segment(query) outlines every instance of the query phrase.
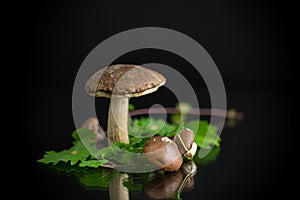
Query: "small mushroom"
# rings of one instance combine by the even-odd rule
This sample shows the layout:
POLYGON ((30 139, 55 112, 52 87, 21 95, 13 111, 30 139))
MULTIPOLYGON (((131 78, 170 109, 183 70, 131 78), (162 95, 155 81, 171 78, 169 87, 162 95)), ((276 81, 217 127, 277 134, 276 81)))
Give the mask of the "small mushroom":
POLYGON ((95 140, 93 141, 97 142, 101 141, 106 137, 104 133, 102 132, 100 128, 98 119, 95 117, 91 117, 84 121, 84 122, 81 127, 92 131, 95 135, 95 140))
POLYGON ((98 71, 86 82, 85 89, 87 93, 93 96, 111 98, 108 115, 108 123, 107 132, 108 138, 111 143, 120 142, 129 143, 127 128, 128 118, 128 108, 129 98, 133 97, 137 97, 154 92, 161 86, 165 84, 166 80, 164 76, 159 73, 143 67, 135 65, 123 64, 117 64, 105 68, 98 71))
POLYGON ((187 128, 185 128, 177 135, 173 138, 173 140, 177 145, 180 152, 180 153, 190 160, 192 159, 195 154, 197 149, 197 145, 194 142, 194 136, 195 138, 193 131, 187 128))
POLYGON ((173 141, 167 137, 157 136, 153 136, 155 137, 152 137, 145 143, 144 148, 144 152, 146 157, 149 161, 151 163, 155 166, 156 166, 160 169, 162 169, 165 171, 176 171, 181 167, 182 163, 183 162, 182 157, 174 141, 173 141))

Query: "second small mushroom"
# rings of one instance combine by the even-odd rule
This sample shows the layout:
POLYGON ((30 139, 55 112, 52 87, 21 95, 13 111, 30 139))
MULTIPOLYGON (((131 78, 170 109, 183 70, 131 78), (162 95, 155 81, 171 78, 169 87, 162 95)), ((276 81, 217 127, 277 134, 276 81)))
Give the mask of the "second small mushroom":
POLYGON ((129 143, 128 132, 127 128, 128 118, 128 110, 129 98, 133 97, 137 97, 154 92, 161 86, 165 84, 166 80, 164 76, 159 73, 154 71, 137 65, 122 64, 118 64, 107 67, 96 72, 86 83, 85 88, 88 93, 93 96, 111 98, 109 109, 108 117, 107 132, 108 138, 110 143, 121 142, 125 143, 129 143))
POLYGON ((194 135, 193 131, 187 128, 184 128, 181 132, 174 137, 173 140, 177 145, 179 150, 181 154, 185 156, 187 159, 192 160, 192 159, 196 152, 197 148, 197 144, 195 142, 194 144, 194 139, 195 135, 194 135))

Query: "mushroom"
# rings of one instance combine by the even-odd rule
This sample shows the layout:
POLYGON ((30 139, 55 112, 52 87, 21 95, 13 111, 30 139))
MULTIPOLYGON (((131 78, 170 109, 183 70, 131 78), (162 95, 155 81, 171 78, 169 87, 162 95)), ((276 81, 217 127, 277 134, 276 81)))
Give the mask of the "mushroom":
POLYGON ((180 133, 173 138, 173 140, 177 145, 180 153, 184 155, 187 159, 191 160, 195 154, 197 149, 197 145, 198 144, 194 143, 194 136, 195 138, 193 131, 187 128, 184 128, 180 133))
POLYGON ((92 131, 95 135, 95 137, 94 141, 97 142, 102 141, 105 137, 105 133, 101 131, 99 124, 99 122, 97 118, 95 117, 91 117, 84 121, 84 122, 81 127, 92 131))
POLYGON ((154 136, 147 140, 147 141, 144 146, 144 150, 145 156, 149 161, 151 163, 155 166, 156 166, 160 169, 162 169, 165 171, 176 171, 181 167, 182 163, 183 162, 182 157, 174 141, 173 141, 167 137, 158 136, 154 136))
POLYGON ((137 97, 154 92, 161 86, 165 84, 166 80, 164 76, 159 73, 154 71, 137 65, 121 64, 117 64, 105 68, 98 71, 89 78, 85 85, 85 89, 87 93, 93 96, 111 98, 108 115, 107 135, 110 143, 119 142, 129 143, 127 126, 128 118, 128 108, 129 98, 133 97, 137 97))

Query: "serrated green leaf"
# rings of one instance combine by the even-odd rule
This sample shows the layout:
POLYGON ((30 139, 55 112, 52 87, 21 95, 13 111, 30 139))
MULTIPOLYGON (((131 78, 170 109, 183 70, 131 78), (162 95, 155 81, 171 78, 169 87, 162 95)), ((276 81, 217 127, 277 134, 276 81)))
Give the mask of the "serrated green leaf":
POLYGON ((96 137, 94 133, 90 130, 83 128, 81 128, 76 130, 80 139, 80 140, 88 152, 93 156, 96 154, 97 150, 95 140, 96 137))
POLYGON ((217 133, 217 127, 208 124, 207 121, 206 121, 194 120, 196 121, 191 121, 185 124, 185 127, 190 129, 195 133, 195 137, 194 141, 199 147, 204 149, 208 149, 215 145, 215 146, 219 147, 220 143, 220 138, 218 134, 217 133))
POLYGON ((72 134, 72 138, 76 141, 80 141, 80 138, 77 130, 74 130, 72 134))
POLYGON ((75 141, 79 141, 83 140, 90 141, 88 142, 93 143, 95 139, 96 135, 90 130, 85 128, 81 128, 74 130, 72 134, 72 136, 75 141))
POLYGON ((38 162, 44 163, 46 164, 53 163, 54 165, 58 163, 59 161, 68 162, 70 161, 70 164, 73 165, 80 161, 83 161, 87 159, 87 156, 88 158, 90 154, 89 153, 84 146, 81 141, 76 141, 78 142, 74 142, 74 146, 68 150, 64 150, 60 152, 50 151, 46 152, 46 153, 42 159, 38 160, 38 162))

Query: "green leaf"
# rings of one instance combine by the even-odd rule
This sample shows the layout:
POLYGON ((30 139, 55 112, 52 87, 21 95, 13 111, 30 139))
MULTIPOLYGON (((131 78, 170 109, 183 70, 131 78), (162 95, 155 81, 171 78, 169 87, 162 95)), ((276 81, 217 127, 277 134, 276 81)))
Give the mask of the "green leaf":
POLYGON ((135 110, 135 106, 133 104, 129 104, 128 108, 130 112, 131 111, 135 110))
POLYGON ((82 142, 88 152, 93 156, 96 154, 97 150, 95 141, 95 137, 96 137, 94 133, 90 130, 83 128, 81 128, 76 130, 76 132, 77 132, 81 142, 82 142))
MULTIPOLYGON (((156 119, 148 117, 146 118, 134 119, 132 125, 128 126, 128 131, 130 136, 136 138, 147 138, 151 137, 155 135, 166 136, 172 136, 176 135, 178 126, 173 125, 162 119, 156 119)), ((138 142, 134 139, 131 139, 136 141, 134 142, 138 142)))
POLYGON ((77 130, 74 130, 72 134, 73 139, 76 141, 80 141, 80 138, 77 130))
POLYGON ((144 147, 139 144, 139 143, 132 144, 120 143, 114 143, 115 146, 120 148, 121 149, 129 152, 138 153, 143 153, 144 147))
POLYGON ((54 165, 58 163, 59 161, 68 162, 70 161, 70 164, 73 165, 79 162, 79 161, 83 161, 87 159, 87 156, 88 158, 90 154, 89 153, 84 146, 81 141, 76 141, 78 142, 74 142, 74 146, 68 150, 64 150, 60 152, 50 151, 46 152, 46 153, 42 159, 38 160, 38 162, 44 163, 46 164, 53 163, 54 165))
POLYGON ((75 141, 81 141, 79 140, 90 141, 88 142, 93 143, 95 139, 96 135, 90 130, 85 128, 80 128, 78 129, 73 131, 72 136, 75 141))
POLYGON ((206 121, 194 120, 196 121, 191 121, 185 124, 185 127, 190 129, 195 133, 195 137, 194 142, 201 148, 205 149, 209 149, 215 145, 215 146, 219 147, 221 139, 217 133, 217 127, 212 125, 209 125, 206 121))
POLYGON ((199 149, 193 158, 193 161, 198 164, 207 164, 212 162, 216 160, 219 154, 220 150, 220 148, 215 147, 203 158, 199 158, 199 149))
POLYGON ((105 160, 84 160, 86 161, 82 161, 79 165, 79 167, 89 167, 98 168, 109 161, 105 160))

